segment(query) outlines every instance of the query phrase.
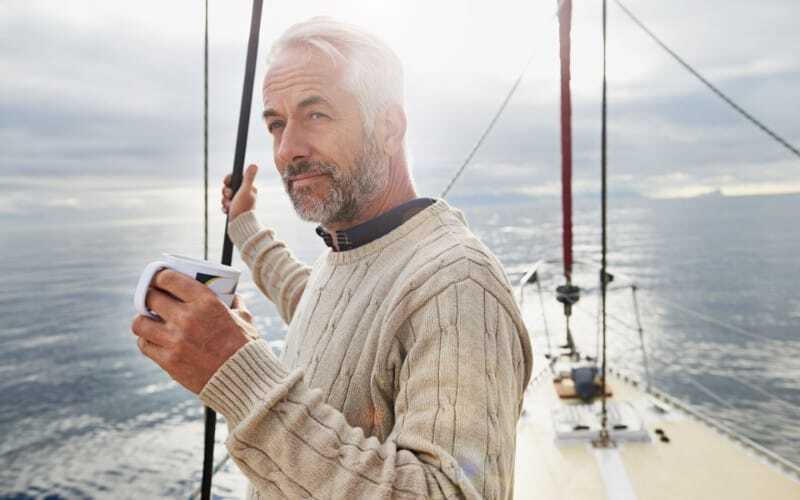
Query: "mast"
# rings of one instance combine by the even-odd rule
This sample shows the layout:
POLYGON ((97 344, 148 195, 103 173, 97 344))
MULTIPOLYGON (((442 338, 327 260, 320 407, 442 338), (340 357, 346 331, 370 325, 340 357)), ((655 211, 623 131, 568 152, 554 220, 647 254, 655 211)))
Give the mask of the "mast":
POLYGON ((579 299, 579 288, 573 285, 571 281, 572 267, 572 191, 571 187, 572 173, 572 144, 570 70, 572 0, 560 0, 558 9, 561 77, 561 141, 562 163, 562 218, 563 222, 562 239, 565 284, 556 288, 557 300, 563 304, 566 322, 566 343, 562 347, 566 349, 566 355, 570 357, 576 356, 575 344, 571 334, 569 321, 572 307, 579 299))
POLYGON ((562 183, 562 208, 563 222, 562 243, 564 270, 564 275, 567 283, 571 284, 572 260, 572 200, 571 196, 572 156, 571 91, 570 87, 571 73, 570 69, 572 0, 562 0, 561 6, 559 10, 559 28, 561 83, 561 107, 560 111, 561 121, 562 183))

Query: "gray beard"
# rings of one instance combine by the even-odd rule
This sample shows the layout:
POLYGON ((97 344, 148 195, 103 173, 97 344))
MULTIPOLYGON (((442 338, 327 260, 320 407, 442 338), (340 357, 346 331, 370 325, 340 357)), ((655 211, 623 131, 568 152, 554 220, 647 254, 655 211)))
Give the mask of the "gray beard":
POLYGON ((298 215, 301 219, 326 225, 352 222, 357 219, 363 208, 367 205, 386 189, 388 182, 388 159, 382 157, 374 139, 370 137, 364 141, 364 147, 355 160, 351 175, 347 175, 335 166, 319 162, 301 161, 288 165, 283 177, 284 187, 291 200, 298 215), (330 175, 330 187, 323 199, 317 198, 313 195, 312 186, 290 189, 288 178, 309 172, 316 172, 330 175))

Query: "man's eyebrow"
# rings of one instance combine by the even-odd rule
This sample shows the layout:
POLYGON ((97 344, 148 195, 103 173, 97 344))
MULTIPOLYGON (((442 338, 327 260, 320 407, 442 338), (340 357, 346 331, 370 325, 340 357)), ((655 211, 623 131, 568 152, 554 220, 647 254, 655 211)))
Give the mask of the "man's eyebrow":
POLYGON ((317 95, 313 95, 306 98, 301 101, 297 106, 298 109, 300 109, 315 105, 316 104, 325 104, 329 105, 327 100, 321 96, 317 95))
MULTIPOLYGON (((306 108, 312 106, 316 104, 322 104, 331 105, 324 97, 318 95, 314 95, 303 99, 297 106, 297 109, 301 109, 306 108)), ((272 117, 279 116, 279 114, 274 108, 268 108, 263 111, 263 118, 266 119, 272 117)))

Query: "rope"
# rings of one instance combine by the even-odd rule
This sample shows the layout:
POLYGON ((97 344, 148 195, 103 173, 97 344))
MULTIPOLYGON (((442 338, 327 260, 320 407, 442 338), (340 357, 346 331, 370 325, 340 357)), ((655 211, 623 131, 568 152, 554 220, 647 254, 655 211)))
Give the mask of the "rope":
POLYGON ((602 409, 600 439, 603 444, 608 444, 607 418, 606 375, 607 370, 606 353, 607 326, 606 322, 607 268, 607 84, 606 73, 607 67, 606 63, 607 55, 607 1, 603 0, 602 5, 602 85, 601 128, 601 253, 601 269, 600 273, 602 310, 602 387, 601 392, 602 398, 602 409))
POLYGON ((638 19, 620 0, 613 0, 623 12, 663 49, 682 66, 719 97, 745 118, 795 155, 800 159, 800 149, 794 146, 737 104, 728 96, 704 77, 688 63, 675 52, 671 49, 638 19))
MULTIPOLYGON (((623 363, 616 363, 623 366, 629 360, 623 355, 628 351, 641 350, 642 345, 636 345, 635 340, 629 338, 620 330, 609 327, 608 331, 614 334, 613 338, 609 338, 610 344, 618 346, 611 355, 619 357, 623 363)), ((795 403, 783 397, 766 390, 753 383, 731 375, 723 374, 735 382, 771 400, 780 404, 796 415, 800 415, 800 411, 795 403)), ((653 356, 655 364, 666 367, 673 367, 691 368, 683 362, 684 352, 662 345, 660 349, 661 353, 669 355, 669 358, 653 356)), ((692 379, 689 383, 722 405, 730 408, 730 404, 713 395, 713 391, 696 380, 692 379)), ((593 314, 580 304, 573 308, 590 319, 593 314)), ((646 377, 648 369, 643 362, 642 367, 645 371, 646 377)), ((647 385, 654 388, 652 380, 647 385)))
MULTIPOLYGON (((440 197, 444 199, 471 161, 477 151, 482 145, 484 141, 491 131, 513 95, 516 91, 534 57, 533 53, 525 65, 522 71, 506 96, 500 107, 479 139, 455 174, 441 193, 440 197)), ((556 18, 560 13, 567 0, 559 0, 558 6, 553 17, 556 18)))
POLYGON ((642 325, 638 302, 636 293, 638 289, 636 285, 632 285, 631 288, 636 321, 641 347, 645 376, 646 387, 649 388, 651 384, 651 379, 647 353, 644 342, 644 331, 642 325))
POLYGON ((442 192, 440 196, 442 199, 446 196, 452 187, 462 174, 471 161, 477 151, 482 145, 484 141, 491 131, 513 95, 516 91, 533 58, 533 54, 528 60, 522 71, 518 77, 503 101, 500 107, 481 136, 468 155, 454 176, 442 192))
MULTIPOLYGON (((244 159, 246 149, 257 56, 263 0, 253 0, 247 51, 245 62, 245 70, 233 166, 231 177, 231 186, 235 194, 241 184, 244 159)), ((201 493, 202 500, 210 500, 213 471, 213 459, 215 439, 216 420, 216 412, 209 407, 205 407, 204 457, 202 474, 201 493)), ((228 234, 228 218, 226 218, 222 254, 222 264, 231 265, 233 254, 233 244, 228 234)))
POLYGON ((209 179, 208 162, 208 82, 209 78, 208 68, 209 64, 208 55, 208 0, 205 0, 204 5, 204 113, 203 117, 204 131, 204 236, 203 240, 204 244, 204 259, 208 261, 208 217, 209 213, 208 200, 209 179))
POLYGON ((698 312, 667 299, 659 296, 654 298, 677 309, 710 323, 715 324, 728 330, 757 341, 762 342, 764 338, 734 325, 729 324, 708 315, 698 312))
POLYGON ((536 282, 537 287, 540 305, 546 338, 547 343, 548 355, 552 356, 553 351, 552 350, 551 342, 549 330, 543 297, 541 284, 538 278, 536 282))
MULTIPOLYGON (((663 297, 650 294, 651 298, 658 301, 703 320, 717 325, 733 332, 757 341, 763 341, 764 337, 757 335, 742 328, 723 321, 706 314, 699 312, 670 300, 663 297)), ((626 321, 610 312, 606 312, 608 317, 618 322, 633 332, 638 332, 638 327, 632 325, 626 321)), ((594 289, 585 289, 583 293, 589 293, 594 289)), ((644 289, 637 285, 637 291, 649 289, 644 289)), ((619 277, 619 272, 614 274, 619 277)), ((615 288, 618 290, 623 288, 615 288)), ((626 285, 625 289, 629 288, 626 285)))

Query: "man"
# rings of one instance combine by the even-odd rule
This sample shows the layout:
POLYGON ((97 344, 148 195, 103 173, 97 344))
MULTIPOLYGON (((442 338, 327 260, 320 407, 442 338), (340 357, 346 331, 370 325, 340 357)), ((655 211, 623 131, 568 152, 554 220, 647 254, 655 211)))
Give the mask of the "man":
POLYGON ((141 350, 227 420, 230 431, 226 446, 250 484, 250 498, 512 498, 516 425, 531 370, 531 351, 528 336, 504 273, 496 258, 468 229, 461 213, 442 201, 417 197, 406 158, 402 71, 398 58, 380 40, 356 28, 318 17, 291 27, 274 45, 263 87, 264 119, 274 142, 274 161, 299 217, 320 223, 317 231, 330 248, 310 267, 296 260, 274 233, 260 225, 254 213, 256 165, 248 166, 241 188, 234 198, 225 178, 222 205, 229 218, 229 233, 260 290, 274 303, 289 328, 285 350, 280 361, 256 334, 243 307, 227 308, 202 285, 168 269, 156 275, 147 305, 165 319, 162 324, 141 316, 133 322, 141 350))

